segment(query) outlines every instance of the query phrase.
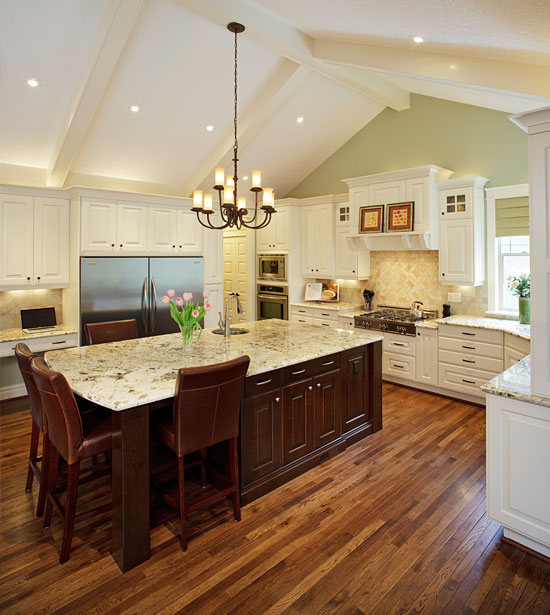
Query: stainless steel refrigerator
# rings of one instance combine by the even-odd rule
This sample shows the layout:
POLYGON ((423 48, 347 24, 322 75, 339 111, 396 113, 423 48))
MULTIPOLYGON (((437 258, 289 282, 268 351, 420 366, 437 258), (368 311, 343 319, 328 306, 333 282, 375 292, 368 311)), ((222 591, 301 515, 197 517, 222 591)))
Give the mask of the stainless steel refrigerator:
POLYGON ((177 325, 170 316, 169 307, 160 300, 168 289, 175 289, 177 295, 181 295, 185 292, 193 292, 193 298, 202 298, 204 275, 203 257, 82 257, 80 264, 80 308, 82 345, 86 344, 84 325, 88 323, 136 318, 139 337, 172 333, 179 330, 177 325))

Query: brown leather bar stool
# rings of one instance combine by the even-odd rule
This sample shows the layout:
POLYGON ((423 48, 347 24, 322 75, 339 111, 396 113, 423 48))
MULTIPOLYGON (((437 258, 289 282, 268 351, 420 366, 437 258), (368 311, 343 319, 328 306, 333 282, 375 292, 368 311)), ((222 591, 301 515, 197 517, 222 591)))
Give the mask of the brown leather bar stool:
POLYGON ((187 549, 186 513, 200 507, 204 507, 224 497, 230 497, 233 504, 234 520, 240 521, 239 463, 237 442, 239 431, 240 406, 244 390, 244 382, 250 359, 246 355, 224 363, 201 367, 179 369, 177 378, 172 417, 161 418, 155 425, 157 439, 176 453, 178 464, 179 503, 167 494, 163 494, 166 502, 179 510, 180 518, 182 551, 187 549), (224 477, 227 485, 213 494, 200 499, 186 507, 185 502, 184 455, 201 450, 201 479, 204 487, 206 476, 206 468, 205 464, 207 447, 228 440, 229 456, 229 481, 224 477))
POLYGON ((127 319, 129 320, 109 321, 94 323, 88 323, 84 325, 88 344, 98 344, 138 338, 137 323, 135 319, 127 319))
POLYGON ((32 487, 34 477, 35 475, 40 486, 36 516, 41 516, 44 511, 47 489, 47 480, 42 480, 41 468, 37 464, 42 462, 42 468, 45 464, 43 459, 45 443, 47 436, 45 432, 46 426, 43 416, 42 402, 31 370, 31 360, 36 357, 24 343, 18 343, 15 347, 15 355, 22 375, 29 399, 30 411, 32 419, 31 436, 27 476, 25 490, 28 493, 32 487), (38 457, 39 438, 42 431, 43 435, 43 455, 38 457))
MULTIPOLYGON (((80 462, 111 450, 112 439, 111 416, 98 413, 90 413, 90 423, 84 430, 76 400, 67 381, 63 375, 48 368, 41 357, 35 357, 31 363, 31 368, 42 403, 48 436, 45 442, 48 449, 43 456, 50 461, 43 468, 43 472, 48 472, 48 485, 44 524, 45 529, 50 526, 54 503, 59 510, 64 521, 64 527, 60 559, 60 563, 67 561, 69 557, 75 520, 87 518, 111 509, 111 504, 77 515, 76 509, 80 472, 80 462), (60 455, 67 463, 67 485, 65 506, 60 502, 56 490, 60 455)), ((85 470, 92 473, 80 480, 80 484, 100 475, 104 475, 110 467, 106 462, 85 470)))

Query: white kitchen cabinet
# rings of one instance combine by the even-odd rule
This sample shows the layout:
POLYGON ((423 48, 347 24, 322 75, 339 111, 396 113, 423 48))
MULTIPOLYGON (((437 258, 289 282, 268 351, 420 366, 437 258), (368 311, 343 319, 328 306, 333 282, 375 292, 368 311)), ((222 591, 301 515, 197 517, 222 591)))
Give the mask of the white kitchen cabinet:
POLYGON ((82 200, 81 225, 81 252, 94 254, 105 253, 109 253, 117 251, 117 208, 116 201, 98 200, 90 198, 86 198, 82 200))
POLYGON ((149 251, 157 253, 177 253, 177 210, 175 207, 155 205, 149 208, 149 251))
POLYGON ((204 289, 210 293, 208 300, 212 308, 205 314, 204 323, 204 328, 215 328, 218 326, 219 312, 223 312, 224 307, 223 302, 223 284, 205 284, 204 289))
POLYGON ((434 386, 438 386, 438 330, 426 328, 417 327, 416 336, 416 381, 422 383, 434 386))
POLYGON ((333 206, 332 202, 307 206, 302 208, 301 215, 301 228, 302 232, 301 251, 301 269, 303 277, 316 278, 325 278, 334 276, 334 227, 333 206))
MULTIPOLYGON (((223 267, 223 231, 219 230, 205 229, 203 237, 204 271, 204 281, 205 285, 223 285, 224 280, 223 267)), ((215 213, 209 217, 213 225, 217 225, 221 224, 221 218, 215 213)))
POLYGON ((550 415, 546 407, 501 396, 488 394, 486 410, 487 423, 486 430, 487 460, 487 516, 504 526, 504 536, 550 558, 550 415))
POLYGON ((337 226, 335 230, 335 268, 334 277, 341 279, 367 280, 370 275, 370 251, 352 249, 347 240, 349 233, 349 226, 337 226))
POLYGON ((337 323, 338 328, 346 330, 355 330, 355 322, 353 316, 348 316, 344 313, 345 314, 339 314, 338 319, 338 325, 337 323))
MULTIPOLYGON (((178 208, 177 213, 177 249, 179 254, 200 255, 203 253, 203 228, 198 221, 195 213, 187 209, 178 208)), ((206 231, 210 233, 215 231, 206 231)))
POLYGON ((512 335, 507 332, 504 337, 504 369, 506 370, 529 354, 530 354, 530 341, 512 335))
POLYGON ((368 192, 368 205, 374 205, 387 204, 403 202, 405 199, 405 179, 397 179, 389 181, 377 183, 369 185, 368 192))
POLYGON ((69 203, 67 199, 22 195, 1 195, 0 234, 2 241, 0 271, 0 285, 1 289, 42 288, 60 288, 69 284, 69 203))
POLYGON ((142 252, 147 251, 148 241, 147 233, 148 211, 147 205, 136 204, 128 202, 126 203, 117 203, 117 214, 116 237, 117 249, 126 252, 142 252))
POLYGON ((382 373, 384 377, 396 377, 402 379, 415 381, 416 375, 416 341, 415 337, 392 333, 383 333, 384 337, 382 345, 382 373))
POLYGON ((438 181, 440 223, 439 221, 440 280, 442 284, 452 285, 478 286, 485 282, 485 199, 483 186, 489 179, 481 177, 438 181))
POLYGON ((267 227, 259 230, 256 234, 256 251, 260 253, 267 252, 265 253, 284 251, 290 251, 290 236, 291 232, 290 225, 290 209, 287 207, 276 208, 276 212, 272 216, 271 220, 267 227))

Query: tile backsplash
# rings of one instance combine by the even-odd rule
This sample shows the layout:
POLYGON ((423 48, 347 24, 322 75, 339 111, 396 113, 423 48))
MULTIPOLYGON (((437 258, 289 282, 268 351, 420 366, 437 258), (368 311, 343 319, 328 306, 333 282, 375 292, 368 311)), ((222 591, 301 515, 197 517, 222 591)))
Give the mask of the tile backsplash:
POLYGON ((439 281, 439 251, 371 251, 371 274, 369 279, 364 281, 340 281, 340 301, 362 303, 362 290, 367 288, 375 292, 372 306, 385 305, 408 307, 413 300, 422 301, 426 309, 437 309, 441 317, 443 303, 449 303, 453 314, 468 314, 483 316, 488 308, 488 293, 487 284, 478 287, 460 286, 444 286, 439 281), (447 299, 448 292, 459 292, 462 296, 462 303, 451 303, 447 299))
POLYGON ((46 290, 32 290, 6 291, 0 292, 0 329, 17 328, 21 326, 20 317, 20 310, 23 309, 45 307, 54 307, 56 312, 57 322, 63 323, 62 300, 62 289, 48 289, 46 290))

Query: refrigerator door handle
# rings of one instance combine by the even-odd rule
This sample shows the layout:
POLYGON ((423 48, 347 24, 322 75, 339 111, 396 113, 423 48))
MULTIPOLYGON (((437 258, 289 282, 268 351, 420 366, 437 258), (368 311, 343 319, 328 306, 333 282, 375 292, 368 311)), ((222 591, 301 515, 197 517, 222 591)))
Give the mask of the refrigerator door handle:
POLYGON ((145 277, 143 284, 141 298, 141 306, 142 322, 144 327, 144 331, 147 336, 148 332, 148 308, 147 285, 147 277, 145 277))
POLYGON ((157 304, 156 287, 154 277, 151 277, 152 289, 152 296, 153 314, 150 334, 154 333, 156 325, 158 308, 157 304))

